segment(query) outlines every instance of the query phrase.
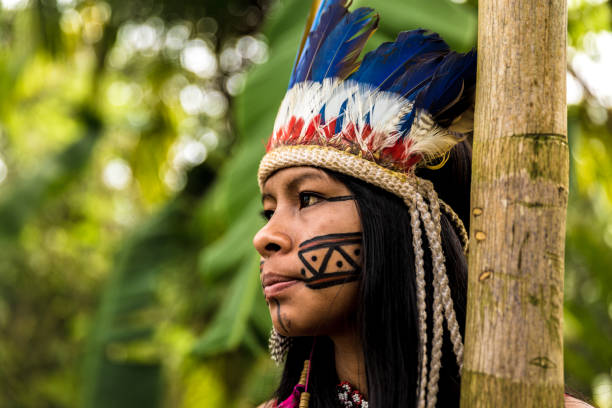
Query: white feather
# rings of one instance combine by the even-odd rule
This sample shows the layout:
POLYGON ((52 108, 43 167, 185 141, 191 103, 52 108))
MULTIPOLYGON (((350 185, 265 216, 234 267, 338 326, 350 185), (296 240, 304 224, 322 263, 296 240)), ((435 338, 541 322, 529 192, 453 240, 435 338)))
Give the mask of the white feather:
POLYGON ((383 149, 394 146, 399 142, 404 143, 406 158, 418 153, 426 159, 434 158, 443 154, 460 140, 455 133, 436 125, 430 115, 423 111, 418 112, 408 135, 401 135, 400 130, 400 120, 413 109, 413 103, 395 93, 377 91, 373 87, 350 80, 344 81, 326 78, 323 83, 307 81, 297 84, 287 92, 281 104, 275 122, 271 143, 274 148, 278 143, 277 131, 285 129, 291 117, 305 121, 297 142, 301 142, 311 121, 320 113, 323 107, 326 123, 339 117, 341 106, 346 102, 342 127, 342 132, 328 140, 325 136, 323 130, 325 123, 321 123, 317 130, 318 136, 315 141, 320 144, 329 144, 333 145, 346 143, 342 135, 352 126, 355 132, 355 140, 362 152, 373 155, 380 154, 383 149), (366 118, 368 114, 371 132, 366 135, 366 118))

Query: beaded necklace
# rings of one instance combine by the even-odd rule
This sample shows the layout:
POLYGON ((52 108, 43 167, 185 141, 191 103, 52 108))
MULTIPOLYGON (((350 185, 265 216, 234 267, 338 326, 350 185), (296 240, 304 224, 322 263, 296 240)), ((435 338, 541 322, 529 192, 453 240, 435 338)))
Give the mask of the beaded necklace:
POLYGON ((341 408, 368 408, 368 403, 360 392, 359 390, 353 388, 351 384, 343 380, 337 387, 338 397, 340 403, 341 408))

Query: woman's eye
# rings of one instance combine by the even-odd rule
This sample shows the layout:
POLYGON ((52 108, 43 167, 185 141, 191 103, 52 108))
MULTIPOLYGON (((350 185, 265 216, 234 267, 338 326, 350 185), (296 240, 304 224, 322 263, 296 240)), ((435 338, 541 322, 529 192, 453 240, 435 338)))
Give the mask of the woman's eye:
POLYGON ((261 215, 264 219, 269 221, 273 215, 274 214, 274 210, 263 210, 261 213, 261 215))
POLYGON ((300 208, 304 208, 310 206, 319 202, 323 200, 324 198, 317 194, 313 193, 305 192, 299 193, 300 208))

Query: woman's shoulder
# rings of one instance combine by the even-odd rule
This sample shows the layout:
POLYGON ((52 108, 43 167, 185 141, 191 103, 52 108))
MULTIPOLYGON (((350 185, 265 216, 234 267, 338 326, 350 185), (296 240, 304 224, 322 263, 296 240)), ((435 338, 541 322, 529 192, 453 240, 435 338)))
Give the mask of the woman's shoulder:
POLYGON ((274 400, 270 400, 263 403, 256 407, 259 408, 272 408, 276 407, 276 400, 272 399, 274 400))
POLYGON ((565 395, 565 408, 594 408, 593 406, 583 401, 566 394, 565 395))

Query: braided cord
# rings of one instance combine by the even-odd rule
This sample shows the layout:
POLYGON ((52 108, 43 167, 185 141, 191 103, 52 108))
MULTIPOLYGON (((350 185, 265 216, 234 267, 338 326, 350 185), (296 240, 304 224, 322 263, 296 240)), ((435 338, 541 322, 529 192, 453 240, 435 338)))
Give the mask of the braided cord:
POLYGON ((452 209, 450 206, 438 197, 437 200, 439 204, 440 209, 444 211, 450 219, 453 224, 461 242, 464 253, 467 254, 469 241, 467 232, 465 227, 463 223, 456 213, 452 209))
POLYGON ((441 300, 440 287, 438 282, 441 269, 444 267, 444 257, 439 244, 439 236, 436 238, 436 230, 426 202, 419 193, 414 199, 419 210, 425 229, 432 255, 433 271, 433 333, 429 380, 427 387, 427 408, 434 408, 436 404, 438 387, 439 373, 441 367, 441 363, 443 339, 443 305, 441 300))
MULTIPOLYGON (((458 322, 456 316, 445 267, 441 243, 439 242, 435 246, 435 250, 439 251, 442 262, 439 269, 435 268, 438 272, 437 283, 440 287, 440 292, 442 296, 442 301, 444 308, 444 312, 447 323, 454 352, 460 372, 461 372, 463 364, 463 343, 458 322)), ((439 241, 441 234, 440 211, 435 191, 431 189, 428 195, 433 223, 435 230, 435 236, 439 241)), ((434 251, 434 247, 432 244, 432 252, 434 251)))
POLYGON ((409 209, 411 217, 411 223, 413 238, 413 247, 415 258, 417 297, 418 325, 420 349, 420 371, 418 387, 418 401, 417 408, 425 408, 425 402, 427 379, 427 326, 426 297, 424 261, 424 252, 422 246, 422 241, 420 223, 420 214, 413 201, 404 199, 409 209))

